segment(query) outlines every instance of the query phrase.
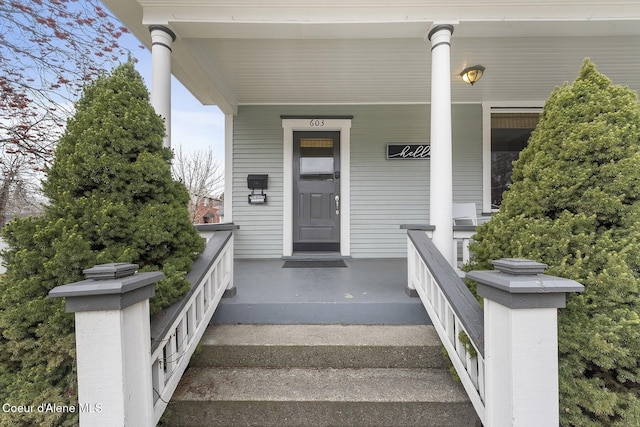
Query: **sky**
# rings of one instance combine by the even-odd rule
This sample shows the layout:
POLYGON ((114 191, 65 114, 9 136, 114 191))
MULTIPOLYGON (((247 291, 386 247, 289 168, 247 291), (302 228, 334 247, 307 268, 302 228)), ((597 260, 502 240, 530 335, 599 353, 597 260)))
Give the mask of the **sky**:
MULTIPOLYGON (((182 148, 184 153, 191 153, 197 151, 205 151, 211 147, 218 162, 224 164, 224 115, 217 106, 204 106, 176 79, 172 76, 172 102, 172 116, 171 120, 172 134, 171 144, 174 149, 182 148)), ((140 42, 131 34, 124 34, 119 41, 121 45, 129 49, 137 60, 136 69, 142 76, 148 88, 151 88, 151 53, 146 49, 139 48, 140 42)))

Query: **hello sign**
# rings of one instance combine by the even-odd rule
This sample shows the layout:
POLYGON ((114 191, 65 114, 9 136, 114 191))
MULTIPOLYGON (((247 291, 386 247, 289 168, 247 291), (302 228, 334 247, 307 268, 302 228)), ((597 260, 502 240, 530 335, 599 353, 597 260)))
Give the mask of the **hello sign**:
POLYGON ((430 144, 387 144, 386 149, 386 159, 430 159, 430 144))

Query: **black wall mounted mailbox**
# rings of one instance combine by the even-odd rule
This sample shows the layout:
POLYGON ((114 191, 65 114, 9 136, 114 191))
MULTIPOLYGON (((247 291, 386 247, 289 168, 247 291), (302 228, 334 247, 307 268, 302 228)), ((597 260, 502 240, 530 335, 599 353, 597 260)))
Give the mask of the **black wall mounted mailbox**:
POLYGON ((263 190, 268 188, 268 174, 250 174, 247 178, 247 182, 248 188, 254 190, 259 189, 263 190))
POLYGON ((267 200, 267 196, 263 190, 268 188, 268 174, 250 174, 247 178, 247 182, 248 188, 252 190, 252 193, 248 195, 248 204, 265 204, 267 200), (255 194, 255 190, 260 189, 261 194, 255 194))

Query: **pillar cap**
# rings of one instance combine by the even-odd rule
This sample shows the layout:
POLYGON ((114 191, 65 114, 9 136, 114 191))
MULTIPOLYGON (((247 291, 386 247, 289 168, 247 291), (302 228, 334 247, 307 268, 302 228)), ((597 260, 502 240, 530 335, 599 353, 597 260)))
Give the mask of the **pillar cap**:
POLYGON ((139 266, 137 264, 121 263, 110 263, 106 264, 97 265, 91 268, 83 270, 86 279, 100 280, 113 279, 130 276, 136 272, 139 266))
POLYGON ((85 280, 57 287, 51 290, 47 296, 54 298, 66 298, 66 312, 117 310, 121 310, 140 301, 153 297, 155 293, 154 284, 165 277, 162 272, 154 272, 134 273, 138 266, 134 264, 117 263, 99 265, 83 271, 89 277, 85 280))
POLYGON ((570 292, 584 292, 584 286, 574 280, 542 274, 548 265, 529 260, 513 258, 492 261, 497 270, 479 271, 471 271, 465 276, 477 282, 477 289, 478 295, 501 304, 510 308, 559 308, 565 306, 565 293, 570 292))
POLYGON ((495 269, 504 273, 514 275, 532 275, 544 273, 548 265, 531 260, 518 258, 504 258, 502 259, 491 261, 495 268, 495 269))

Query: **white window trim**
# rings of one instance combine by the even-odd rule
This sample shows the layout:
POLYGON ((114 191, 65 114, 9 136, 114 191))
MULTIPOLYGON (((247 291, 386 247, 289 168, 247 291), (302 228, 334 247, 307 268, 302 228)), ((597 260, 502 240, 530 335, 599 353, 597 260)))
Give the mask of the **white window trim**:
POLYGON ((350 256, 350 137, 351 119, 337 119, 325 118, 320 121, 313 119, 294 119, 282 119, 283 133, 283 256, 293 256, 293 131, 340 131, 340 136, 340 252, 342 256, 350 256))
POLYGON ((482 154, 483 196, 483 212, 497 212, 497 210, 491 208, 491 115, 493 112, 508 113, 528 113, 533 112, 540 113, 544 105, 544 101, 535 101, 531 102, 482 102, 482 109, 483 119, 482 124, 483 134, 482 138, 483 144, 482 154))
POLYGON ((234 118, 234 114, 225 114, 225 127, 224 131, 225 143, 225 156, 224 187, 224 207, 222 222, 233 222, 233 170, 233 138, 234 118))

